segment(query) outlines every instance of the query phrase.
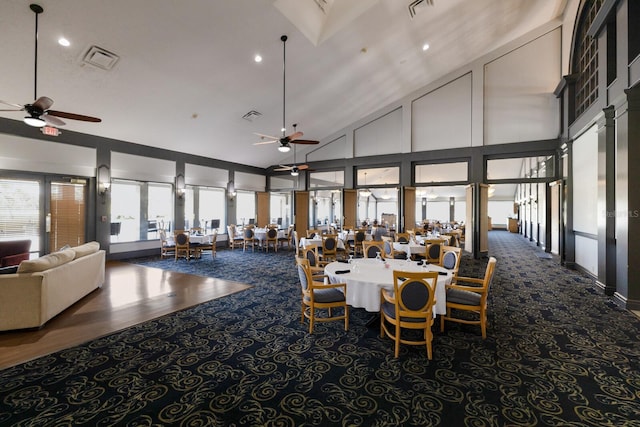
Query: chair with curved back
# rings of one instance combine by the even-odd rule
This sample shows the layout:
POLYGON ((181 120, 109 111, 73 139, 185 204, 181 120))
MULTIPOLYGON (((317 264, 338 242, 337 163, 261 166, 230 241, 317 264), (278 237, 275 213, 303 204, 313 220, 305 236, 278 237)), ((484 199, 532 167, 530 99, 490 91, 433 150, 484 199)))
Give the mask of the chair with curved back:
POLYGON ((277 252, 278 246, 278 233, 277 228, 273 227, 269 227, 266 233, 265 246, 265 251, 268 252, 269 246, 272 246, 275 252, 277 252))
POLYGON ((322 250, 321 257, 324 262, 334 261, 337 259, 337 250, 338 244, 337 235, 333 234, 322 235, 322 250))
POLYGON ((394 290, 381 289, 380 326, 380 337, 388 336, 395 341, 395 347, 394 356, 398 358, 401 343, 415 345, 426 345, 428 359, 432 360, 432 328, 434 321, 435 292, 438 276, 438 272, 410 272, 393 270, 394 290), (423 330, 422 339, 402 338, 401 331, 403 329, 423 330))
POLYGON ((363 247, 362 243, 366 240, 366 231, 363 229, 359 229, 354 232, 353 254, 355 258, 356 256, 360 255, 363 255, 363 247))
POLYGON ((293 237, 292 233, 294 226, 290 225, 285 233, 285 235, 277 238, 277 241, 280 248, 284 248, 285 243, 290 249, 293 245, 292 239, 293 237))
POLYGON ((308 229, 307 231, 306 238, 311 239, 312 239, 317 236, 319 236, 321 235, 320 230, 316 229, 308 229))
POLYGON ((243 239, 242 237, 238 235, 236 225, 232 224, 231 224, 227 226, 228 238, 229 246, 232 250, 236 247, 242 247, 244 243, 243 239))
POLYGON ((445 245, 440 245, 440 260, 438 265, 448 270, 452 270, 452 283, 455 283, 459 269, 460 264, 462 255, 462 249, 458 247, 449 246, 445 245))
POLYGON ((312 275, 307 258, 296 258, 297 268, 301 286, 302 298, 301 323, 304 322, 305 317, 309 319, 309 333, 312 334, 315 322, 322 322, 344 320, 345 330, 348 330, 349 318, 349 310, 346 300, 346 283, 332 284, 325 284, 323 281, 313 280, 318 278, 312 275), (328 317, 318 317, 315 310, 328 309, 328 317), (334 316, 333 309, 337 308, 342 309, 342 314, 334 316))
POLYGON ((444 332, 445 321, 450 321, 465 324, 480 325, 482 338, 486 338, 487 318, 487 302, 489 290, 494 276, 495 268, 497 262, 495 257, 490 257, 485 272, 484 279, 458 276, 455 284, 447 285, 446 302, 446 315, 441 315, 441 332, 444 332), (473 316, 454 317, 454 310, 473 313, 473 316), (468 283, 468 285, 464 285, 460 283, 468 283))
POLYGON ((410 241, 410 234, 408 233, 396 233, 396 235, 395 240, 400 243, 409 243, 410 241))
POLYGON ((427 244, 426 252, 426 258, 429 263, 440 263, 440 249, 445 243, 445 239, 431 239, 425 243, 427 244))
POLYGON ((208 236, 208 241, 200 244, 198 248, 198 257, 201 257, 203 252, 210 251, 213 259, 217 254, 216 250, 217 238, 217 229, 214 229, 213 233, 208 236))
POLYGON ((386 257, 386 252, 384 248, 383 241, 365 241, 361 244, 363 244, 363 254, 365 258, 375 258, 379 252, 382 258, 386 257))
POLYGON ((253 252, 255 249, 255 245, 257 242, 255 235, 254 228, 252 227, 246 227, 243 231, 243 253, 247 248, 250 245, 253 252))
POLYGON ((188 261, 191 257, 191 252, 192 248, 189 242, 189 234, 184 230, 174 230, 175 254, 175 260, 178 260, 179 257, 184 256, 188 261))
POLYGON ((317 245, 313 244, 305 247, 303 251, 303 258, 308 260, 309 266, 311 270, 314 275, 320 274, 324 274, 324 268, 328 263, 322 260, 319 254, 317 245))
POLYGON ((161 259, 170 256, 175 256, 175 251, 176 249, 174 241, 169 239, 168 238, 165 230, 161 229, 159 231, 160 235, 161 245, 161 259))

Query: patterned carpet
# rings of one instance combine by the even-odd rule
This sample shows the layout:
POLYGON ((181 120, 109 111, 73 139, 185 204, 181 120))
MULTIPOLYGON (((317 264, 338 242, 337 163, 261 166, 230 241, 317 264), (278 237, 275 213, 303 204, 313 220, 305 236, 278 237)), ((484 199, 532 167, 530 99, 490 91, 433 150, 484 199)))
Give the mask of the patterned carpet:
MULTIPOLYGON (((353 308, 347 333, 340 322, 318 324, 313 335, 299 322, 300 296, 292 252, 266 253, 220 250, 215 260, 204 259, 188 263, 154 259, 130 260, 145 265, 235 280, 255 285, 250 289, 151 321, 55 354, 0 371, 0 426, 122 425, 139 426, 177 425, 186 426, 507 426, 640 426, 640 320, 608 299, 592 280, 558 265, 553 259, 538 258, 537 249, 520 236, 501 231, 490 232, 490 254, 498 259, 496 275, 491 292, 488 337, 483 341, 477 327, 449 323, 444 333, 435 332, 433 361, 427 360, 424 348, 402 345, 399 359, 394 359, 392 341, 379 337, 379 326, 366 327, 372 314, 353 308)), ((480 277, 487 261, 463 257, 462 274, 480 277)))

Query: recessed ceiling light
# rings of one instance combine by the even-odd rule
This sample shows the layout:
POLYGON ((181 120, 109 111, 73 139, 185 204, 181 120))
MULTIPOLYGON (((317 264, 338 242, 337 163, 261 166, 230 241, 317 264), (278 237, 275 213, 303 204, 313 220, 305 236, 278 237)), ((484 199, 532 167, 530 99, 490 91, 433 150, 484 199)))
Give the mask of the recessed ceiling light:
POLYGON ((63 37, 61 37, 58 39, 58 43, 62 46, 66 47, 70 46, 70 44, 69 40, 63 37))
POLYGON ((257 64, 258 63, 262 62, 262 58, 261 55, 257 54, 254 56, 254 60, 257 64))
POLYGON ((424 51, 428 50, 430 46, 429 45, 428 43, 424 43, 422 47, 423 52, 424 51))

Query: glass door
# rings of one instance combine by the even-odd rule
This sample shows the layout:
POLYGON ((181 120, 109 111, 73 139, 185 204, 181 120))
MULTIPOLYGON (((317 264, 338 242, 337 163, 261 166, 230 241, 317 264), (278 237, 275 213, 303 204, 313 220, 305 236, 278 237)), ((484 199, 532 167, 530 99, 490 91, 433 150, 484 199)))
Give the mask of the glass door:
POLYGON ((87 184, 85 180, 70 180, 72 182, 52 181, 50 187, 50 208, 46 218, 46 226, 48 234, 49 248, 49 252, 53 252, 65 246, 76 246, 85 242, 86 219, 86 206, 87 184))

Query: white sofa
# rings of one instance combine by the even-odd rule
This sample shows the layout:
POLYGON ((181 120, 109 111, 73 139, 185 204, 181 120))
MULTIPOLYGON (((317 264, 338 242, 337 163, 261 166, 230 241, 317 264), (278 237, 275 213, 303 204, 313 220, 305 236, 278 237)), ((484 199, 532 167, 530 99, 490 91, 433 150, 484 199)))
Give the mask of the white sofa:
POLYGON ((58 251, 33 260, 22 261, 14 274, 0 274, 0 331, 28 328, 39 328, 52 318, 103 284, 105 279, 105 251, 99 249, 99 242, 90 242, 83 245, 58 251))

